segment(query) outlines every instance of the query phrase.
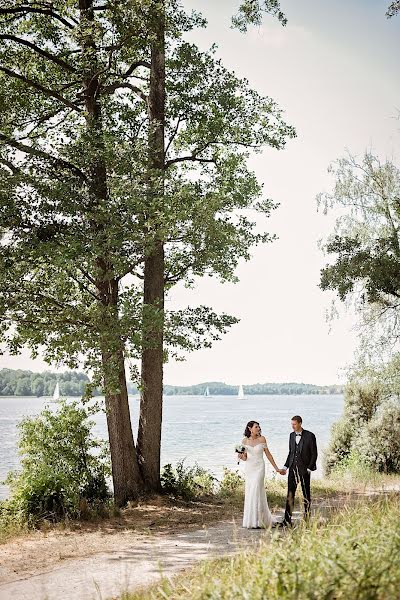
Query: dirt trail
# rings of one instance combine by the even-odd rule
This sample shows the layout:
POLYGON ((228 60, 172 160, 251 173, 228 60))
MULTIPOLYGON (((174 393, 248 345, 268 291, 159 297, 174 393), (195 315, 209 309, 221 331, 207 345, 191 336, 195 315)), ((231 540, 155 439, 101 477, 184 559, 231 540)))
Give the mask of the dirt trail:
POLYGON ((176 532, 164 535, 137 536, 133 533, 131 541, 126 533, 122 539, 114 540, 115 545, 121 544, 120 548, 79 559, 67 559, 62 563, 45 570, 32 574, 26 572, 22 578, 0 570, 1 580, 9 580, 0 584, 0 600, 95 600, 117 597, 124 591, 152 583, 163 575, 171 575, 192 565, 202 559, 234 553, 242 547, 258 543, 260 539, 273 535, 272 531, 256 530, 243 530, 237 523, 224 521, 216 525, 210 525, 198 530, 176 532))

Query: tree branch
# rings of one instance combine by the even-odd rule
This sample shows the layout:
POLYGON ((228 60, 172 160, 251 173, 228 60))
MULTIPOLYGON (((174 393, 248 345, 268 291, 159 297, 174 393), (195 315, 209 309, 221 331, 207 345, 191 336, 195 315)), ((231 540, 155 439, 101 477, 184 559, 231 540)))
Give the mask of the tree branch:
POLYGON ((86 270, 81 267, 78 266, 79 271, 88 279, 88 281, 94 285, 96 285, 96 281, 95 280, 86 270))
POLYGON ((198 155, 208 148, 208 147, 218 142, 212 141, 208 141, 201 147, 194 150, 191 155, 179 157, 166 161, 165 168, 167 168, 172 165, 176 163, 187 161, 196 161, 202 163, 215 163, 215 158, 210 159, 206 158, 198 158, 198 155))
POLYGON ((85 182, 87 182, 87 179, 84 173, 77 167, 71 163, 60 158, 55 157, 43 151, 21 143, 16 140, 11 139, 6 136, 0 132, 0 141, 2 141, 7 145, 12 147, 24 153, 39 157, 44 159, 62 168, 67 168, 85 182))
POLYGON ((181 121, 182 123, 183 117, 180 115, 179 115, 175 126, 167 145, 165 149, 165 156, 166 156, 171 145, 178 132, 181 121))
POLYGON ((21 5, 21 6, 9 8, 4 8, 0 9, 0 14, 19 14, 23 15, 33 13, 41 14, 52 17, 58 20, 67 27, 73 30, 75 26, 59 15, 55 11, 51 9, 41 8, 32 7, 28 5, 25 6, 21 5))
POLYGON ((62 96, 55 91, 49 89, 36 82, 29 79, 24 76, 9 69, 1 65, 0 66, 0 71, 4 72, 7 75, 23 82, 27 85, 37 90, 45 95, 45 96, 54 98, 58 100, 70 108, 74 110, 79 112, 81 111, 80 107, 62 96))
POLYGON ((67 271, 72 280, 76 282, 80 289, 86 292, 91 296, 98 302, 99 298, 92 290, 76 277, 69 271, 67 271))
POLYGON ((131 90, 140 98, 147 104, 148 102, 148 96, 138 87, 131 84, 127 82, 116 82, 116 83, 103 87, 102 89, 104 93, 111 94, 117 89, 127 88, 131 90))
POLYGON ((149 69, 151 68, 151 64, 146 61, 142 60, 136 62, 131 65, 128 69, 122 76, 124 79, 128 77, 132 74, 135 69, 141 66, 145 67, 149 69))
POLYGON ((18 37, 13 35, 4 34, 0 34, 0 39, 4 40, 13 41, 21 45, 26 46, 45 58, 46 58, 57 64, 66 70, 70 72, 76 73, 76 69, 68 63, 62 59, 45 50, 41 48, 29 41, 18 37))
POLYGON ((195 155, 190 155, 188 156, 184 156, 169 160, 165 163, 165 168, 167 168, 174 164, 181 162, 187 161, 203 163, 214 163, 216 162, 214 158, 207 159, 205 158, 199 158, 195 155))
POLYGON ((165 284, 172 283, 176 283, 180 281, 189 271, 193 266, 192 262, 191 264, 187 265, 178 271, 174 274, 172 274, 170 270, 164 278, 164 282, 165 284))
MULTIPOLYGON (((45 135, 47 135, 50 131, 50 130, 54 129, 58 127, 68 118, 72 111, 68 111, 63 115, 64 116, 55 123, 47 125, 45 131, 45 135)), ((24 139, 31 140, 38 139, 44 135, 32 135, 33 133, 42 123, 37 123, 29 132, 27 135, 22 138, 20 138, 20 140, 24 139)))
POLYGON ((6 159, 2 158, 0 158, 0 163, 5 165, 12 173, 14 175, 16 175, 20 173, 20 170, 10 161, 6 159))

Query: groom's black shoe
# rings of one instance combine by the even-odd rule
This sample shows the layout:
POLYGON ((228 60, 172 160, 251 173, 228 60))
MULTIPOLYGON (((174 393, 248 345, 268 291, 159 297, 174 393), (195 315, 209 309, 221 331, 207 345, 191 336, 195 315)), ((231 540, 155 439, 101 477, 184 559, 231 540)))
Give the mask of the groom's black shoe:
POLYGON ((286 521, 282 520, 284 521, 277 522, 275 525, 275 527, 280 528, 290 528, 292 525, 286 521))
POLYGON ((292 522, 286 521, 287 520, 283 520, 282 523, 282 527, 288 528, 292 528, 292 522))

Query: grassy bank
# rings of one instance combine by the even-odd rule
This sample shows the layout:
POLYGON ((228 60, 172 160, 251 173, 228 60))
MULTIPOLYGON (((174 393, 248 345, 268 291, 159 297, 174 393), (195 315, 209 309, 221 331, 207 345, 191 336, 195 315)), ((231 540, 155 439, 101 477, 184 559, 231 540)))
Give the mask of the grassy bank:
POLYGON ((399 598, 400 580, 400 501, 398 493, 391 493, 384 496, 372 495, 331 513, 329 519, 322 521, 315 518, 310 526, 301 525, 297 529, 281 533, 276 532, 261 545, 257 552, 250 550, 232 558, 204 562, 192 570, 170 581, 165 580, 150 590, 124 596, 122 600, 184 600, 228 600, 245 599, 260 600, 297 599, 394 600, 399 598))

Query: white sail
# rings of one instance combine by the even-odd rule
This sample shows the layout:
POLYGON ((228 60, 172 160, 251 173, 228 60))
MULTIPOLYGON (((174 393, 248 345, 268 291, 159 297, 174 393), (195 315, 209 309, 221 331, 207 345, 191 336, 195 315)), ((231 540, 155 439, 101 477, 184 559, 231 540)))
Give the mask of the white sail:
POLYGON ((205 391, 204 396, 209 397, 210 395, 209 387, 207 386, 206 390, 205 391))
POLYGON ((55 401, 59 400, 60 397, 60 393, 59 382, 57 382, 53 393, 53 400, 55 401))
POLYGON ((241 385, 239 386, 238 395, 238 399, 243 399, 245 398, 244 393, 243 386, 241 385))

